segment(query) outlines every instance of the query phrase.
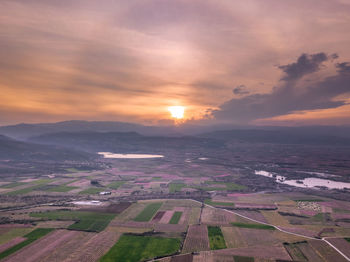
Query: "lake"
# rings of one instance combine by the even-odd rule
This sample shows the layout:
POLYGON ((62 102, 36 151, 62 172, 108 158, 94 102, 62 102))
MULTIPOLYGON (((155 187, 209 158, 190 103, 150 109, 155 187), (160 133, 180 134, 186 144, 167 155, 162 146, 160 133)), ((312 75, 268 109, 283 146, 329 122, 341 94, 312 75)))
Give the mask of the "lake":
POLYGON ((108 152, 98 152, 99 155, 103 155, 104 158, 108 158, 123 159, 139 159, 156 158, 161 158, 165 157, 162 155, 144 154, 119 154, 108 152))
POLYGON ((297 180, 287 180, 286 177, 274 174, 269 172, 260 170, 260 171, 255 170, 255 174, 267 177, 274 178, 277 183, 286 184, 292 186, 305 188, 324 187, 328 188, 329 189, 342 189, 346 188, 350 189, 350 183, 341 182, 325 179, 311 177, 303 179, 297 180))

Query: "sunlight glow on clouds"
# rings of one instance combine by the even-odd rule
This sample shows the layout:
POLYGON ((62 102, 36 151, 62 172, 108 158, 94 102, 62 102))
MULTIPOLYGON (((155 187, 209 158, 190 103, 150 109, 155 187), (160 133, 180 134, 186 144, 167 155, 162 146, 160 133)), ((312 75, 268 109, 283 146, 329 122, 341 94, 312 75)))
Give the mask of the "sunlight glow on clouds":
POLYGON ((165 109, 176 101, 187 106, 185 119, 214 123, 227 122, 240 124, 255 123, 264 119, 281 119, 285 116, 298 122, 297 112, 309 112, 316 124, 320 118, 310 113, 322 109, 322 123, 331 123, 334 117, 339 117, 343 123, 350 123, 350 114, 342 109, 349 103, 339 98, 349 93, 348 75, 346 63, 350 61, 350 36, 347 31, 350 26, 350 6, 344 0, 277 1, 271 0, 226 1, 202 0, 182 0, 118 1, 68 0, 63 2, 58 0, 2 0, 0 6, 0 124, 67 120, 71 119, 123 121, 156 124, 160 121, 172 119, 165 109), (320 62, 306 59, 321 53, 320 62), (334 53, 339 58, 331 58, 334 53), (332 110, 332 114, 327 114, 327 110, 332 110))

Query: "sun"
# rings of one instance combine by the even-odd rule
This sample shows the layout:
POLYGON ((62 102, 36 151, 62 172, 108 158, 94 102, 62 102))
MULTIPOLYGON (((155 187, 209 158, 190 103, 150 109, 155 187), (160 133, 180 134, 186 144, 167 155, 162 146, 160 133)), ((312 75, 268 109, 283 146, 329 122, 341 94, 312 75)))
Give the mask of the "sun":
POLYGON ((168 107, 168 111, 170 112, 172 117, 176 119, 183 119, 185 110, 185 107, 181 106, 170 106, 172 107, 168 107))

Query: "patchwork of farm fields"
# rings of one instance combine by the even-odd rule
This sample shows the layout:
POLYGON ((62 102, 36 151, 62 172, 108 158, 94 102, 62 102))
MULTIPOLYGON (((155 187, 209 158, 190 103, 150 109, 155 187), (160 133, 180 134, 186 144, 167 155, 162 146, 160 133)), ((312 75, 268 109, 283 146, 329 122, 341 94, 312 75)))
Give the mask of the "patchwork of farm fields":
MULTIPOLYGON (((158 261, 202 261, 275 261, 279 259, 294 261, 346 261, 344 257, 324 241, 306 238, 307 234, 337 237, 335 238, 325 238, 345 254, 349 256, 350 245, 348 231, 335 223, 330 201, 314 202, 307 198, 297 198, 307 200, 304 205, 289 199, 276 202, 277 210, 260 210, 256 206, 268 208, 270 203, 256 205, 253 203, 243 204, 254 209, 234 209, 242 195, 235 195, 235 201, 216 201, 206 198, 204 203, 183 199, 163 199, 143 200, 132 202, 101 202, 97 205, 75 205, 71 202, 66 207, 50 206, 43 206, 11 212, 12 217, 28 217, 34 221, 23 227, 0 225, 0 257, 6 261, 70 261, 141 261, 158 257, 158 261), (319 212, 308 216, 300 213, 306 208, 319 206, 319 212), (295 218, 310 219, 308 223, 292 224, 295 218), (322 209, 323 204, 328 207, 322 209), (264 223, 276 225, 276 227, 264 223)), ((350 209, 338 202, 336 214, 345 216, 350 209)), ((48 185, 43 181, 37 185, 47 187, 46 190, 57 188, 64 190, 67 185, 48 185)), ((114 187, 123 187, 125 182, 117 182, 114 187)), ((13 188, 24 186, 17 183, 13 188)), ((246 202, 248 196, 242 196, 246 202)))

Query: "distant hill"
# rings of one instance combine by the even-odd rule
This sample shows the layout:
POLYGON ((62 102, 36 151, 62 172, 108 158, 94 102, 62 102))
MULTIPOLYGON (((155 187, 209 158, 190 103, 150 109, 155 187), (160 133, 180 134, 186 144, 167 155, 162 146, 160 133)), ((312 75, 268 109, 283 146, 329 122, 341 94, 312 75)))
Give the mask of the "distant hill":
POLYGON ((59 161, 70 160, 85 160, 92 159, 93 155, 88 154, 84 152, 80 152, 64 148, 60 148, 56 146, 38 145, 38 144, 19 141, 10 138, 2 135, 0 135, 0 160, 18 160, 22 161, 47 160, 59 161))
POLYGON ((222 137, 231 138, 235 137, 243 141, 259 142, 280 143, 325 143, 321 141, 326 140, 326 144, 333 143, 341 143, 346 138, 350 139, 350 126, 310 126, 290 127, 268 126, 235 126, 227 124, 223 125, 197 125, 190 122, 177 126, 172 125, 166 126, 147 126, 139 124, 121 122, 103 121, 87 121, 74 120, 54 123, 26 124, 22 124, 6 126, 0 126, 0 134, 20 140, 25 140, 31 137, 48 134, 66 132, 70 133, 77 132, 136 132, 142 135, 149 136, 156 136, 179 137, 189 135, 203 137, 219 138, 222 137))
POLYGON ((20 124, 16 125, 4 126, 0 127, 0 134, 14 138, 19 139, 26 139, 30 137, 37 136, 44 134, 52 133, 65 132, 84 132, 88 131, 95 132, 138 132, 144 134, 153 134, 170 133, 166 128, 159 127, 145 126, 137 124, 120 122, 113 122, 91 121, 85 121, 71 120, 73 121, 68 121, 53 123, 29 124, 20 124))
POLYGON ((48 145, 57 145, 91 152, 108 151, 126 153, 132 153, 139 152, 146 153, 163 152, 169 149, 184 150, 188 150, 200 147, 219 147, 224 144, 214 139, 189 136, 176 137, 156 136, 144 136, 135 132, 62 132, 60 133, 45 134, 40 136, 30 138, 30 141, 48 145))
POLYGON ((329 135, 321 133, 315 132, 302 132, 302 129, 290 129, 284 128, 279 130, 257 130, 253 129, 243 130, 233 130, 217 131, 205 133, 198 135, 199 137, 216 139, 234 142, 264 143, 281 144, 295 144, 318 145, 350 145, 350 137, 344 137, 333 135, 329 135))

